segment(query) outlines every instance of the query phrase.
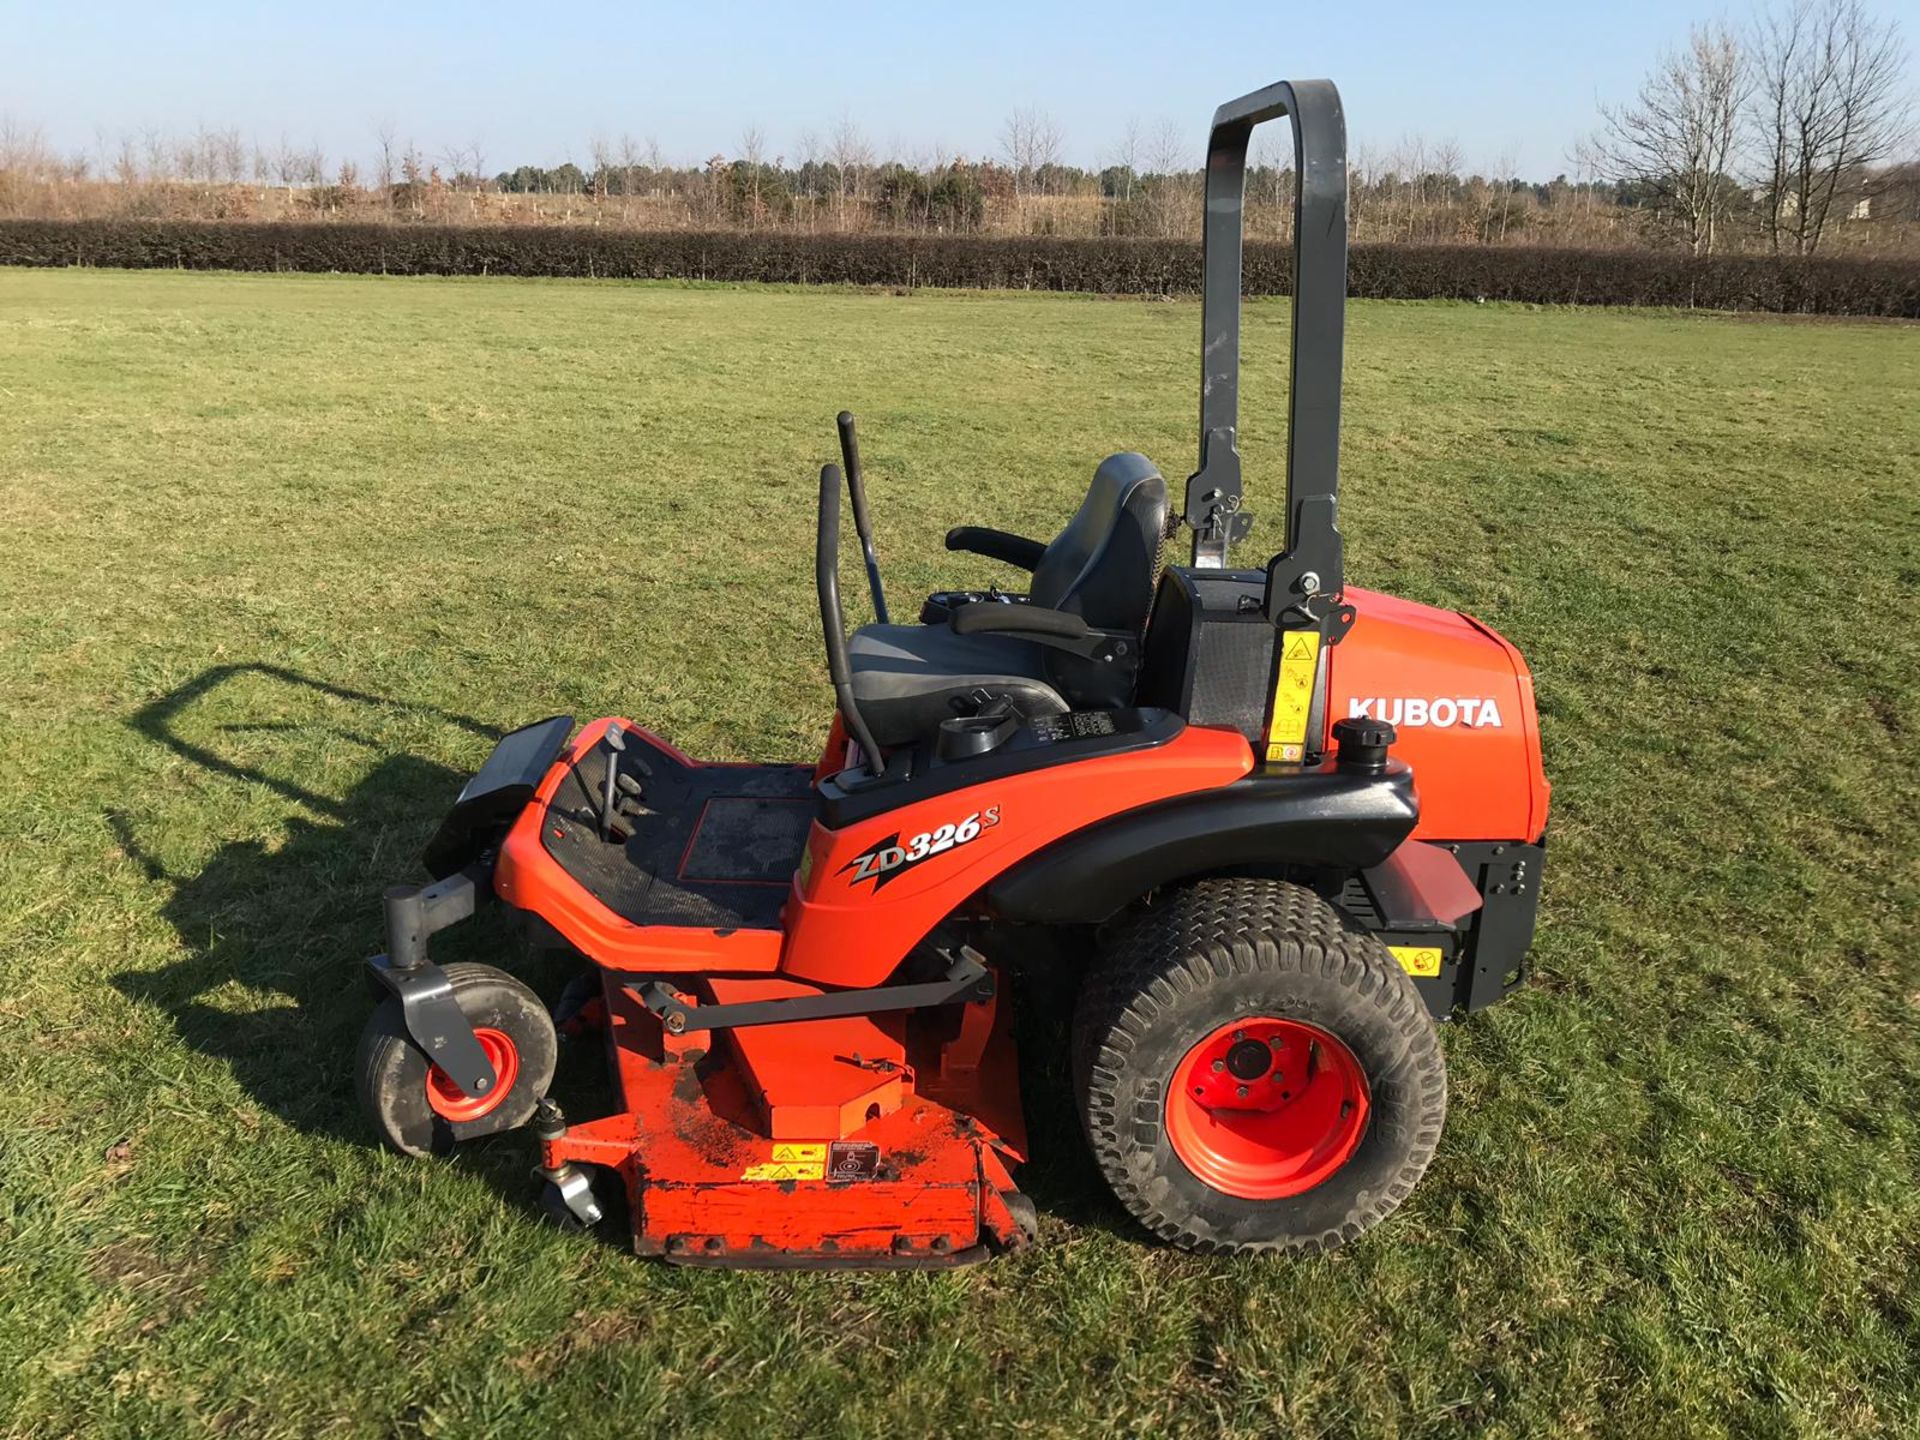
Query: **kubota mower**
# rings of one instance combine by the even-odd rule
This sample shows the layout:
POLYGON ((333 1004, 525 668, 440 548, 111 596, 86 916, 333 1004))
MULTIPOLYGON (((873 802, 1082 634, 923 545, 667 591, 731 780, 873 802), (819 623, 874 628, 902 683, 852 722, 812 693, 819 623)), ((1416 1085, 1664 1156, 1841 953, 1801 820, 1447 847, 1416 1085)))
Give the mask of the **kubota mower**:
POLYGON ((1519 983, 1534 924, 1548 802, 1529 670, 1513 645, 1471 618, 1345 585, 1336 503, 1346 252, 1345 119, 1331 83, 1279 83, 1225 105, 1214 116, 1207 158, 1199 465, 1176 516, 1162 474, 1138 453, 1107 458, 1078 511, 1050 543, 963 525, 946 545, 1031 572, 1027 594, 956 590, 927 598, 917 624, 889 624, 851 416, 839 417, 843 463, 821 470, 815 578, 836 712, 823 756, 810 765, 703 764, 625 719, 549 718, 507 736, 465 788, 424 856, 434 883, 387 893, 388 952, 369 963, 382 995, 358 1057, 361 1099, 384 1140, 415 1155, 533 1122, 548 1211, 590 1225, 621 1186, 639 1253, 721 1267, 949 1265, 1028 1244, 1037 1227, 1014 1176, 1027 1151, 1004 979, 1032 952, 1090 955, 1064 1042, 1092 1154, 1122 1205, 1162 1240, 1203 1251, 1316 1250, 1353 1238, 1392 1212, 1422 1175, 1441 1136, 1447 1086, 1435 1018, 1485 1007, 1519 983), (1230 568, 1229 547, 1248 533, 1236 439, 1244 162, 1253 126, 1284 115, 1292 125, 1297 182, 1285 548, 1260 571, 1230 568), (496 898, 588 962, 613 1083, 600 1114, 565 1116, 547 1097, 558 1048, 551 1012, 522 982, 489 967, 433 962, 429 937, 496 898), (843 482, 849 493, 879 622, 845 634, 838 579, 843 482), (1191 563, 1161 567, 1163 544, 1186 526, 1191 563), (1071 930, 1076 946, 1036 944, 1043 926, 1071 930))

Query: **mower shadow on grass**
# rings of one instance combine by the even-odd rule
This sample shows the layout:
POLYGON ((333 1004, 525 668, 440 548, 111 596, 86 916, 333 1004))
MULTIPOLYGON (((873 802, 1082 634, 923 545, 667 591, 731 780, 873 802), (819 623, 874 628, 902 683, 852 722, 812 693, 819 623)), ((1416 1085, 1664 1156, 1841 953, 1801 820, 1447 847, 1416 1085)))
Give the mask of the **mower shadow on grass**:
MULTIPOLYGON (((161 912, 177 933, 185 956, 163 967, 121 971, 111 981, 123 995, 166 1013, 187 1046, 226 1065, 238 1085, 262 1107, 296 1130, 370 1147, 376 1143, 354 1099, 354 1056, 369 1000, 362 959, 382 947, 381 895, 385 886, 419 876, 419 849, 468 777, 449 766, 405 753, 385 755, 341 796, 323 794, 299 774, 218 752, 219 739, 185 738, 179 726, 189 705, 211 700, 192 729, 255 747, 282 734, 311 748, 380 746, 363 728, 342 723, 338 712, 364 706, 454 726, 491 741, 499 732, 471 718, 346 689, 280 667, 258 664, 215 667, 137 712, 133 729, 220 780, 265 788, 300 807, 272 836, 253 835, 224 844, 198 871, 177 874, 152 852, 133 813, 114 809, 106 818, 123 852, 168 893, 161 912), (221 688, 234 681, 267 682, 264 708, 284 714, 290 688, 333 709, 337 715, 314 723, 253 718, 221 688)), ((546 995, 557 995, 566 975, 564 956, 527 957, 515 926, 479 925, 448 936, 441 947, 447 959, 469 959, 512 969, 546 995)), ((461 1168, 486 1178, 516 1203, 531 1208, 528 1138, 510 1135, 460 1151, 461 1168)), ((562 1082, 589 1068, 563 1060, 562 1082)))

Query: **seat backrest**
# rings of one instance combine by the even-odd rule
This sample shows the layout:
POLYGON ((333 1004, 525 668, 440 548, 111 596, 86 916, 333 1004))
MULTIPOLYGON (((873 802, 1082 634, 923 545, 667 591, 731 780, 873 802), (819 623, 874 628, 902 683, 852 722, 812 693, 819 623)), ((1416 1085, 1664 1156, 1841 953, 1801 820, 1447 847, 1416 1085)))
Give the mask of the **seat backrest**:
POLYGON ((1034 604, 1078 614, 1093 628, 1138 631, 1144 627, 1152 602, 1169 510, 1167 483, 1150 460, 1134 452, 1113 454, 1098 467, 1081 507, 1062 532, 1049 544, 1034 571, 1029 593, 1034 604))
MULTIPOLYGON (((1097 469, 1084 502, 1064 530, 1047 547, 1033 574, 1030 592, 1032 603, 1080 615, 1094 629, 1143 632, 1152 605, 1168 520, 1169 503, 1166 482, 1151 461, 1136 453, 1124 452, 1109 457, 1097 469)), ((1052 649, 1043 650, 1047 678, 1075 709, 1130 704, 1135 664, 1099 663, 1052 649)))

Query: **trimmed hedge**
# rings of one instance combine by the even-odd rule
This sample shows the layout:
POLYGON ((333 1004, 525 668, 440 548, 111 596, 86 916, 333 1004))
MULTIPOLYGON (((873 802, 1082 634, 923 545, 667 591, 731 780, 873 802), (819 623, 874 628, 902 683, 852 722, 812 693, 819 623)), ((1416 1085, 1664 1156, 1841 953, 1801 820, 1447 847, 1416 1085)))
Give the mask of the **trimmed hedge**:
MULTIPOLYGON (((1201 249, 1193 242, 1158 240, 648 232, 570 227, 474 228, 365 224, 0 220, 0 264, 408 274, 600 277, 1080 291, 1116 294, 1192 294, 1200 289, 1201 249)), ((1920 318, 1920 260, 1829 257, 1805 259, 1736 255, 1703 260, 1670 252, 1467 246, 1358 245, 1351 251, 1349 293, 1359 298, 1511 300, 1538 303, 1654 306, 1920 318)), ((1247 294, 1281 294, 1290 291, 1290 251, 1280 244, 1250 244, 1244 266, 1247 294)))

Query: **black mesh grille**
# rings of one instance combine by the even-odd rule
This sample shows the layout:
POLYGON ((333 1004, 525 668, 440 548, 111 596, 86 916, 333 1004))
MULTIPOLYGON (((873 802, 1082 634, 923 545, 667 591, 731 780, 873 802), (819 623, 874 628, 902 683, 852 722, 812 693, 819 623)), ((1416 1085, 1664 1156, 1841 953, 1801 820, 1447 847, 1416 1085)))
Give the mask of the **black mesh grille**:
POLYGON ((1188 718, 1191 724, 1232 726, 1253 741, 1263 740, 1274 631, 1266 622, 1203 623, 1197 629, 1193 689, 1188 718))

